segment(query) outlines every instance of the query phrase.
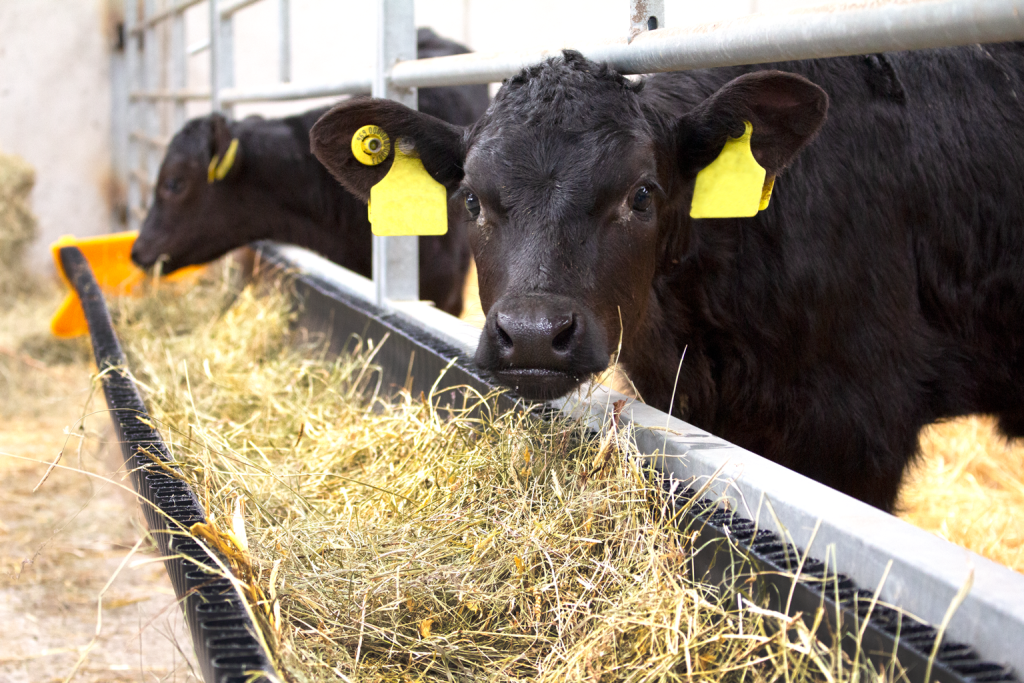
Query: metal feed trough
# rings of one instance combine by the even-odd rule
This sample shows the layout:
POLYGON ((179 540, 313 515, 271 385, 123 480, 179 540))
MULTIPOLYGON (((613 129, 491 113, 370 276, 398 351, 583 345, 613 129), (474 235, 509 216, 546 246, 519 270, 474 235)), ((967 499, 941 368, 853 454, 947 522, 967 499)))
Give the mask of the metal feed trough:
MULTIPOLYGON (((863 643, 876 665, 886 665, 894 652, 911 681, 937 680, 990 682, 1024 680, 1024 577, 638 402, 629 401, 621 418, 634 426, 638 444, 662 477, 670 503, 685 507, 702 532, 693 568, 708 579, 732 585, 762 568, 750 597, 767 599, 775 608, 810 614, 823 605, 828 615, 821 637, 856 628, 869 615, 863 643), (973 576, 973 586, 954 611, 950 607, 973 576), (694 490, 706 485, 701 500, 694 501, 694 490), (900 609, 933 625, 907 618, 900 609), (744 558, 739 566, 722 560, 744 558)), ((464 55, 417 60, 412 0, 377 0, 377 67, 375 73, 319 85, 290 84, 289 0, 280 0, 280 82, 277 86, 246 92, 234 87, 232 15, 259 0, 179 0, 158 10, 156 0, 145 0, 145 13, 137 17, 135 1, 126 3, 127 118, 123 138, 128 159, 129 222, 138 227, 170 134, 185 122, 187 101, 209 99, 213 110, 229 113, 235 103, 370 93, 416 106, 416 87, 485 83, 504 79, 559 50, 464 55), (183 12, 205 1, 209 5, 210 42, 187 47, 183 12), (208 49, 213 87, 207 91, 190 90, 186 81, 187 57, 208 49), (161 39, 169 38, 169 82, 160 82, 161 39), (172 104, 170 123, 158 116, 161 102, 172 104)), ((623 73, 632 74, 1024 39, 1024 0, 944 0, 884 5, 870 4, 746 17, 705 27, 665 29, 661 1, 632 0, 629 37, 612 43, 572 46, 591 59, 606 61, 623 73)), ((403 384, 409 369, 410 352, 416 351, 413 375, 429 389, 440 370, 456 357, 451 383, 487 387, 469 363, 480 331, 417 301, 417 243, 414 237, 374 238, 372 282, 298 248, 262 245, 266 259, 294 272, 304 304, 303 325, 345 339, 350 330, 378 339, 391 333, 379 360, 403 384)), ((586 396, 554 401, 550 407, 581 419, 597 431, 607 427, 614 401, 626 398, 599 386, 586 396)), ((231 679, 218 672, 197 624, 189 622, 207 681, 231 679)))

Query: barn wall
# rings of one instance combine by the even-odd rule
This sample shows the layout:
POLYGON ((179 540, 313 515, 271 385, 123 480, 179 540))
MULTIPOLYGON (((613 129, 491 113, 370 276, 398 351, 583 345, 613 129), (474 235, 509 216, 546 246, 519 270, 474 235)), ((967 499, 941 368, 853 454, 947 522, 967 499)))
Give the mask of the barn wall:
POLYGON ((28 253, 29 264, 38 269, 52 269, 46 246, 62 233, 96 234, 109 230, 111 197, 117 191, 111 175, 111 135, 110 58, 115 26, 104 0, 1 0, 0 5, 0 150, 20 155, 36 168, 36 181, 31 204, 38 219, 40 238, 28 253))

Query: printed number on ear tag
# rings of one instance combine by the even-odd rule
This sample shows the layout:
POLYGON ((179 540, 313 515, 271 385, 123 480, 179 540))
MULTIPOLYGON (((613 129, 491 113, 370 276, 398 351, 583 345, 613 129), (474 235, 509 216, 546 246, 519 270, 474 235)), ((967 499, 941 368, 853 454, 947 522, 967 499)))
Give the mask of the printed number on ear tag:
POLYGON ((377 165, 383 162, 388 156, 390 152, 390 141, 386 132, 378 126, 372 125, 360 127, 353 136, 351 143, 351 149, 356 159, 364 165, 377 165))
POLYGON ((378 236, 441 235, 447 233, 447 197, 445 187, 430 176, 419 158, 404 154, 396 142, 394 158, 391 168, 383 179, 371 188, 368 212, 373 234, 378 236))
POLYGON ((753 128, 751 122, 745 122, 745 132, 738 138, 730 138, 717 158, 697 174, 690 213, 691 218, 726 218, 755 216, 759 210, 767 207, 773 183, 766 183, 766 170, 759 165, 753 156, 750 144, 753 128))

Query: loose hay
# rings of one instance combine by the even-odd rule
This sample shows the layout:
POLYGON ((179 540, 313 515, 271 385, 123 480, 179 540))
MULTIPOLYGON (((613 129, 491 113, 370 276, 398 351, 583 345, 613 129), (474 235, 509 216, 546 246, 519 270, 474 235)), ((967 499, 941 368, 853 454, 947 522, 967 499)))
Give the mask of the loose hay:
POLYGON ((438 415, 423 398, 401 394, 392 402, 380 400, 373 348, 362 346, 336 360, 324 357, 316 341, 296 341, 288 331, 289 314, 280 290, 260 299, 247 289, 222 316, 223 299, 209 284, 186 297, 162 298, 120 310, 119 332, 155 420, 208 511, 212 524, 195 530, 232 558, 281 668, 291 680, 440 681, 854 680, 858 675, 848 661, 811 638, 802 622, 751 607, 738 608, 734 599, 691 581, 686 570, 691 548, 659 510, 659 495, 632 462, 629 434, 597 443, 566 422, 538 423, 523 415, 461 412, 453 416, 438 415))
POLYGON ((921 432, 922 457, 911 470, 900 498, 901 518, 1018 571, 1024 571, 1024 443, 1009 443, 996 432, 994 419, 986 416, 973 416, 930 426, 921 432))

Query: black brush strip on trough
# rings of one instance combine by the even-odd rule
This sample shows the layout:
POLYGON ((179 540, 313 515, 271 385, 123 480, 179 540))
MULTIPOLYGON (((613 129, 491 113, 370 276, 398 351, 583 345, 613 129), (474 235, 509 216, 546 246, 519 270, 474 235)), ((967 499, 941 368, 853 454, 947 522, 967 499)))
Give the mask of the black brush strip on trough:
MULTIPOLYGON (((66 247, 59 250, 63 268, 82 303, 108 407, 121 447, 126 469, 129 473, 150 531, 158 545, 188 626, 199 665, 206 683, 237 683, 278 680, 265 647, 236 587, 188 531, 193 524, 206 521, 205 514, 191 488, 180 478, 159 432, 155 429, 135 384, 127 370, 125 357, 113 327, 109 313, 90 266, 78 248, 66 247)), ((222 557, 221 566, 228 566, 222 557)))
MULTIPOLYGON (((1010 667, 981 659, 971 646, 942 639, 932 660, 938 629, 874 598, 872 591, 857 585, 837 567, 808 556, 773 532, 693 491, 693 482, 681 482, 653 466, 650 474, 661 482, 666 494, 666 509, 675 515, 680 528, 689 534, 695 549, 692 562, 693 576, 764 608, 792 616, 798 614, 825 644, 834 644, 836 637, 850 657, 862 654, 874 669, 887 671, 887 679, 923 683, 940 680, 946 683, 1008 683, 1019 680, 1010 667)), ((432 399, 441 404, 462 404, 454 385, 465 385, 484 395, 497 390, 464 353, 402 316, 385 311, 312 273, 302 272, 273 243, 259 243, 259 257, 272 266, 265 273, 291 273, 299 314, 297 325, 326 336, 334 352, 342 351, 354 336, 379 343, 386 333, 387 339, 376 360, 383 368, 385 393, 406 386, 415 394, 436 388, 432 399), (439 371, 446 373, 440 385, 435 385, 439 371)), ((504 393, 502 407, 521 405, 512 394, 504 393)))

